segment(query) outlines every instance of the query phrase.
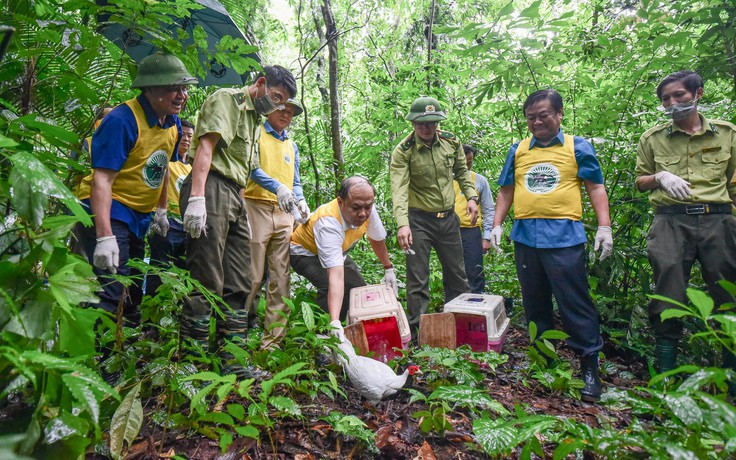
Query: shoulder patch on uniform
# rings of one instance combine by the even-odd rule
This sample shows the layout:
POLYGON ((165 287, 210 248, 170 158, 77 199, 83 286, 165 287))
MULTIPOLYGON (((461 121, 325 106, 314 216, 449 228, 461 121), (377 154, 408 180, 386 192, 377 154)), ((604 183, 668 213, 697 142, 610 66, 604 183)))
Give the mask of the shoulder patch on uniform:
POLYGON ((710 126, 711 130, 714 134, 718 134, 718 128, 714 123, 710 123, 710 126))
POLYGON ((246 99, 245 98, 245 94, 241 92, 236 92, 238 93, 234 93, 233 96, 235 100, 238 105, 244 104, 246 99))
POLYGON ((438 133, 441 138, 449 140, 454 140, 456 136, 452 133, 447 131, 439 131, 438 129, 438 133))
POLYGON ((410 138, 401 144, 401 148, 406 151, 407 150, 411 149, 415 144, 415 140, 413 136, 410 137, 410 138))

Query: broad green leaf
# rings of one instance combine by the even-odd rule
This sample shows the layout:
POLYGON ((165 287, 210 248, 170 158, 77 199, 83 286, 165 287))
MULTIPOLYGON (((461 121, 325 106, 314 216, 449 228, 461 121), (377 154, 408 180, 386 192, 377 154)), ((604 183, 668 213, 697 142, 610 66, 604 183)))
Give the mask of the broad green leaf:
POLYGON ((687 295, 690 300, 700 313, 700 318, 704 320, 708 318, 713 311, 714 305, 714 301, 709 295, 702 291, 690 288, 687 288, 687 295))
MULTIPOLYGON (((78 306, 84 303, 95 303, 99 301, 96 292, 98 285, 95 281, 91 280, 76 273, 75 268, 75 264, 71 264, 63 267, 48 278, 48 282, 49 290, 58 302, 60 306, 66 313, 71 314, 72 306, 78 306)), ((81 260, 77 263, 82 264, 81 260)))
POLYGON ((50 303, 40 300, 32 300, 24 303, 23 307, 17 315, 12 315, 10 320, 1 330, 15 333, 21 336, 33 339, 38 338, 42 338, 49 330, 51 319, 51 314, 53 307, 50 303))
POLYGON ((459 386, 443 386, 434 391, 428 398, 430 400, 439 400, 459 404, 469 408, 490 409, 499 414, 508 416, 509 412, 503 405, 489 397, 484 390, 464 385, 459 386))
POLYGON ((143 411, 141 402, 139 395, 141 384, 139 381, 134 388, 130 390, 114 413, 111 421, 110 432, 110 452, 114 459, 120 459, 125 441, 130 446, 138 434, 143 422, 143 411))
POLYGON ((690 312, 677 308, 669 308, 661 312, 660 317, 662 321, 669 319, 676 318, 682 318, 688 316, 694 316, 690 312))
POLYGON ((301 302, 301 306, 302 316, 305 326, 309 331, 314 331, 315 327, 314 313, 311 306, 306 302, 301 302))
POLYGON ((293 416, 297 416, 301 415, 301 410, 299 405, 292 399, 288 397, 284 396, 275 396, 270 398, 269 399, 269 403, 278 410, 286 413, 293 416))
POLYGON ((683 422, 688 427, 695 429, 703 422, 703 415, 702 411, 693 398, 688 395, 666 395, 664 399, 675 416, 683 422))
POLYGON ((64 351, 73 357, 91 354, 95 352, 95 345, 96 337, 94 326, 98 319, 105 314, 97 309, 75 308, 69 312, 62 309, 59 318, 59 349, 64 351))
POLYGON ((229 414, 236 419, 240 421, 244 420, 245 414, 245 408, 240 404, 229 404, 226 409, 229 414))
POLYGON ((51 444, 62 441, 74 436, 78 436, 83 438, 87 436, 89 428, 89 424, 81 417, 74 416, 66 411, 62 411, 60 415, 50 420, 46 425, 44 429, 44 443, 51 444))
POLYGON ((533 321, 531 321, 528 326, 529 333, 530 337, 530 341, 533 342, 537 339, 537 333, 538 331, 536 323, 533 321))
POLYGON ((244 426, 235 426, 234 429, 239 435, 255 439, 258 439, 260 435, 259 430, 255 426, 251 425, 244 426))
POLYGON ((228 426, 233 426, 235 423, 233 417, 228 414, 221 412, 207 412, 198 417, 198 422, 208 422, 215 423, 228 426))
POLYGON ((91 418, 95 425, 98 425, 99 413, 99 401, 89 384, 89 377, 74 373, 69 374, 65 374, 61 377, 65 384, 72 394, 74 398, 88 409, 91 418))
POLYGON ((563 340, 569 338, 569 334, 559 330, 551 329, 542 333, 542 335, 538 338, 541 340, 563 340))
POLYGON ((516 441, 516 429, 512 426, 507 425, 501 420, 478 419, 473 421, 473 432, 477 441, 487 454, 493 456, 499 456, 508 453, 518 445, 516 441))

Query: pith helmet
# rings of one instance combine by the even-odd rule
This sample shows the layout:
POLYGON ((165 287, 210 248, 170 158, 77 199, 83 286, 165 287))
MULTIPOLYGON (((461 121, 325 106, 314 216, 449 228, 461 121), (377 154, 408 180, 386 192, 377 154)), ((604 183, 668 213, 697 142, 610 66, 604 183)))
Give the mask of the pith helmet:
POLYGON ((428 122, 445 120, 447 117, 439 101, 434 98, 425 96, 415 99, 412 104, 409 112, 405 118, 407 121, 428 122))
POLYGON ((286 103, 288 105, 292 106, 294 109, 294 116, 298 116, 303 113, 303 108, 299 102, 295 99, 293 98, 289 98, 286 103))
POLYGON ((146 57, 139 63, 137 76, 131 84, 131 88, 139 88, 155 86, 180 85, 191 85, 199 83, 197 79, 188 73, 182 61, 176 56, 158 52, 154 54, 146 57))

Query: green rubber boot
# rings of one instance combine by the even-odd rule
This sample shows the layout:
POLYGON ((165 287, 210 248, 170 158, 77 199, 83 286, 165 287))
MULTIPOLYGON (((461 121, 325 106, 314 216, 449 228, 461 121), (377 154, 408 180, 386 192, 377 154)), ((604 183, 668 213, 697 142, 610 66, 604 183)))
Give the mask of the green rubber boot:
POLYGON ((180 322, 180 338, 184 355, 196 359, 204 359, 209 352, 210 328, 210 319, 209 315, 196 315, 194 316, 182 315, 180 322))
POLYGON ((656 342, 655 349, 655 355, 657 371, 660 373, 664 373, 677 368, 677 343, 674 341, 661 339, 656 342))

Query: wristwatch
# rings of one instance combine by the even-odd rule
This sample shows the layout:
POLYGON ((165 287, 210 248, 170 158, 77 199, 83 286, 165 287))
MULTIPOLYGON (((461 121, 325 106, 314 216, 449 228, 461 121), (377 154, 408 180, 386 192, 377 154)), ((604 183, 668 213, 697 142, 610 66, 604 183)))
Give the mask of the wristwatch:
POLYGON ((468 198, 467 202, 468 201, 472 201, 471 200, 476 202, 476 204, 479 204, 479 200, 477 196, 475 196, 468 198))

